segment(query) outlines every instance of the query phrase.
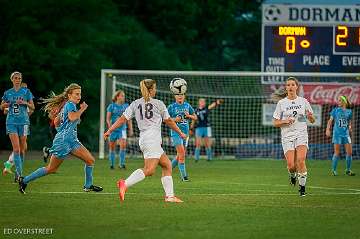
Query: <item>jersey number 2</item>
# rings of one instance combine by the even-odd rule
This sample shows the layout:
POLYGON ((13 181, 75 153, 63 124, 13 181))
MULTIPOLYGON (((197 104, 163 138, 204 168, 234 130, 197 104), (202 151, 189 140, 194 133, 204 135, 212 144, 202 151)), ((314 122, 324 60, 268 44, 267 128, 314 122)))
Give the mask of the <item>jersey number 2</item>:
MULTIPOLYGON (((145 118, 147 119, 151 119, 153 116, 153 105, 150 103, 146 103, 145 106, 145 118)), ((138 108, 140 112, 140 117, 142 121, 144 118, 144 116, 142 108, 143 108, 141 104, 140 105, 139 103, 138 108)))

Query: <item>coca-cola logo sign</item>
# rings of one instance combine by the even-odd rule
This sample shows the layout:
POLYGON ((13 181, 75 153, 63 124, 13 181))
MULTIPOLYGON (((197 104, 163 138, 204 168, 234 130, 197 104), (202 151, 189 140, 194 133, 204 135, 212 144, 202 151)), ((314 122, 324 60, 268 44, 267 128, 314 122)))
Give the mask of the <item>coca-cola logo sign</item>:
MULTIPOLYGON (((349 84, 345 85, 337 84, 325 84, 303 83, 299 92, 299 96, 305 97, 310 103, 315 104, 329 104, 336 105, 338 102, 339 96, 343 95, 347 96, 351 103, 355 105, 360 105, 360 84, 349 84)), ((269 85, 268 88, 269 92, 274 92, 284 86, 276 84, 277 85, 269 85)))

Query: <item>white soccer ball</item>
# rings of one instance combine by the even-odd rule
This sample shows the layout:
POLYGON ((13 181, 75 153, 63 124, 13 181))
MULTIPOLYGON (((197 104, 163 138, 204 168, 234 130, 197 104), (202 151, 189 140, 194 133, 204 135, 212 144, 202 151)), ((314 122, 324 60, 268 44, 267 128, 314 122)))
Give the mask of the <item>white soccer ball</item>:
POLYGON ((187 90, 187 82, 182 78, 173 78, 170 83, 170 90, 175 94, 185 94, 187 90))

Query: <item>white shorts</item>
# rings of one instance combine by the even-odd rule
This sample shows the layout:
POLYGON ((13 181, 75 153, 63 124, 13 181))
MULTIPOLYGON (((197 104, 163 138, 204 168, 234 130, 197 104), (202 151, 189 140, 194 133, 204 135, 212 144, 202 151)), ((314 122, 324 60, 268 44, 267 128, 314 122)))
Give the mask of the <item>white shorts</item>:
POLYGON ((308 137, 306 136, 302 136, 304 137, 299 137, 293 140, 287 140, 282 142, 282 145, 283 149, 285 155, 287 151, 291 150, 295 150, 298 146, 303 145, 305 145, 308 149, 308 137))
POLYGON ((164 154, 164 150, 162 148, 160 143, 158 142, 154 142, 150 143, 145 143, 138 146, 140 146, 140 150, 142 151, 144 159, 160 159, 161 155, 164 154))

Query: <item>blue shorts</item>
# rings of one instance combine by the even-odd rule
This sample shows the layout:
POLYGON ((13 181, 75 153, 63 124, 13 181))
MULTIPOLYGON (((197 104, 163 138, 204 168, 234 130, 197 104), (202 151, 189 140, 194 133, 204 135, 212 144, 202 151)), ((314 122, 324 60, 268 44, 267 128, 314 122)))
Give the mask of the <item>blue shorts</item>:
POLYGON ((340 136, 334 137, 333 135, 332 142, 334 144, 351 144, 351 140, 350 136, 340 136))
POLYGON ((29 125, 20 125, 10 124, 6 124, 6 130, 7 134, 17 134, 19 136, 26 136, 30 135, 30 129, 29 125))
POLYGON ((114 131, 111 133, 109 138, 110 142, 114 142, 118 140, 119 139, 125 139, 127 138, 127 134, 126 129, 124 129, 120 131, 114 131))
POLYGON ((82 145, 78 139, 76 138, 67 138, 65 137, 61 134, 57 134, 54 139, 53 142, 53 144, 49 151, 50 153, 60 159, 63 159, 71 153, 72 151, 77 149, 81 147, 82 145))
POLYGON ((188 145, 188 141, 189 137, 185 138, 187 139, 182 139, 177 133, 173 135, 172 134, 171 139, 172 145, 175 147, 179 145, 184 145, 184 147, 187 147, 188 145))
POLYGON ((195 136, 198 137, 202 137, 200 138, 207 137, 212 137, 211 127, 199 127, 195 129, 195 136))

